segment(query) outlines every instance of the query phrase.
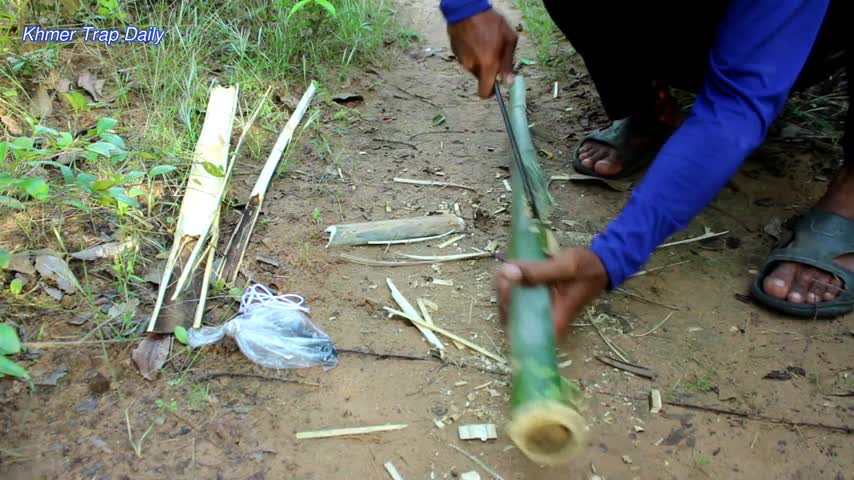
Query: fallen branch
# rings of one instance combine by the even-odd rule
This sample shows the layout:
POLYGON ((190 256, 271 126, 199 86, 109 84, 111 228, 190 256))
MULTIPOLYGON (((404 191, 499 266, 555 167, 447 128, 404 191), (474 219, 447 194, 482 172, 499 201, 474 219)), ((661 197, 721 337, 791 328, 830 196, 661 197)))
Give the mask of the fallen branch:
POLYGON ((191 383, 197 383, 206 380, 222 377, 237 377, 252 378, 304 385, 309 386, 322 386, 321 384, 312 382, 307 382, 299 380, 249 372, 213 371, 215 372, 205 372, 198 375, 193 378, 191 383))
POLYGON ((441 181, 423 180, 396 177, 392 180, 396 183, 410 184, 414 185, 429 186, 445 187, 454 188, 459 188, 468 190, 476 192, 475 188, 465 185, 441 181))
POLYGON ((382 432, 402 430, 409 425, 404 424, 387 424, 389 425, 361 427, 334 429, 315 431, 297 432, 296 439, 309 439, 328 438, 346 436, 359 435, 382 432))

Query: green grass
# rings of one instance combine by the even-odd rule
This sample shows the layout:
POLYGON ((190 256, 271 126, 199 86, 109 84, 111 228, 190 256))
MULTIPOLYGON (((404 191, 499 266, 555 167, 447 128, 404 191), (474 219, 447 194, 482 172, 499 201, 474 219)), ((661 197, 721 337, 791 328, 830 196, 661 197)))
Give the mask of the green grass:
POLYGON ((554 23, 544 6, 542 0, 516 0, 516 5, 522 12, 525 30, 533 42, 536 48, 537 59, 540 64, 555 67, 562 66, 575 51, 566 44, 561 45, 561 41, 565 39, 562 33, 554 23))
POLYGON ((685 385, 687 389, 699 393, 707 393, 713 391, 715 387, 714 383, 717 377, 717 371, 710 369, 703 374, 698 376, 696 375, 689 381, 685 385))
MULTIPOLYGON (((6 250, 52 248, 63 254, 84 248, 74 230, 108 232, 116 239, 133 238, 140 248, 108 262, 118 303, 138 296, 143 265, 168 248, 195 143, 199 134, 211 84, 240 84, 240 106, 235 134, 268 87, 274 89, 245 144, 241 156, 262 159, 310 81, 320 81, 317 103, 323 104, 306 115, 289 152, 300 151, 302 142, 327 142, 322 130, 332 128, 319 120, 332 118, 339 107, 329 101, 329 91, 352 76, 355 66, 386 61, 390 42, 406 45, 416 37, 393 23, 391 0, 225 0, 209 2, 190 0, 82 0, 14 0, 9 9, 0 9, 0 115, 7 130, 7 121, 17 124, 21 132, 0 137, 0 219, 6 232, 0 239, 0 258, 6 250), (100 27, 155 26, 168 32, 159 46, 122 43, 108 47, 91 43, 51 44, 22 44, 18 37, 25 24, 70 25, 96 25, 100 27), (75 85, 78 73, 86 67, 107 82, 103 92, 115 99, 99 102, 75 85), (49 86, 54 112, 46 121, 33 112, 39 84, 49 86), (56 80, 65 76, 72 82, 68 93, 54 92, 56 80), (100 126, 74 137, 75 130, 92 125, 97 120, 100 126)), ((32 284, 23 288, 4 286, 2 295, 13 305, 55 309, 26 295, 32 284)), ((91 285, 90 265, 83 264, 80 275, 86 304, 96 312, 95 323, 105 319, 92 302, 101 291, 91 285)), ((117 323, 118 335, 133 334, 130 327, 117 323)))

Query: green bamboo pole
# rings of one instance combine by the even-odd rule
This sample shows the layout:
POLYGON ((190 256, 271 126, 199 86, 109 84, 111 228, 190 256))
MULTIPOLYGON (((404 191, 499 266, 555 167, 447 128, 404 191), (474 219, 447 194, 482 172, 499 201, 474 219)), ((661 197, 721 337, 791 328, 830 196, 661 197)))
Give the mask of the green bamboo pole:
MULTIPOLYGON (((580 393, 561 378, 557 364, 550 294, 547 286, 519 287, 512 288, 509 309, 509 330, 511 350, 512 378, 511 420, 507 433, 524 454, 537 463, 552 465, 567 462, 583 443, 585 423, 576 408, 580 393)), ((524 83, 521 87, 521 99, 517 88, 518 76, 511 93, 511 124, 522 158, 522 165, 515 161, 511 177, 512 197, 512 217, 509 256, 510 260, 544 261, 542 224, 531 220, 523 177, 518 170, 537 163, 536 152, 531 143, 526 119, 519 120, 524 111, 524 83)))

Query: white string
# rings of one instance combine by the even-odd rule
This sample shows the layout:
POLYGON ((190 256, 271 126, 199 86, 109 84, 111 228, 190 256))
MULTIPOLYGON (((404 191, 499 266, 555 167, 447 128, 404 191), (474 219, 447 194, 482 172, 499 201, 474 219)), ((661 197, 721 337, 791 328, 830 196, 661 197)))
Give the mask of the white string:
POLYGON ((271 290, 264 286, 256 283, 248 287, 243 294, 239 311, 241 313, 245 313, 255 305, 260 304, 271 307, 280 308, 288 310, 297 310, 305 313, 309 313, 309 308, 304 305, 305 301, 303 297, 297 294, 289 294, 275 295, 271 290))

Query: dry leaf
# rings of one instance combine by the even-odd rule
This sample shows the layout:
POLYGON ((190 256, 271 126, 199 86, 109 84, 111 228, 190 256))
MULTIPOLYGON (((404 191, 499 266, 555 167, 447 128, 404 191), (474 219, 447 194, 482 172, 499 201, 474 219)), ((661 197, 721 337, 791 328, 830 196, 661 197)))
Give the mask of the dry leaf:
POLYGON ((16 254, 11 256, 9 264, 6 268, 7 270, 21 273, 31 275, 36 272, 33 262, 33 258, 27 254, 16 254))
POLYGON ((764 226, 763 231, 767 234, 772 237, 776 240, 780 240, 783 233, 783 223, 781 219, 777 217, 773 217, 768 224, 764 226))
POLYGON ((48 278, 53 280, 59 288, 68 293, 73 293, 76 289, 82 290, 76 277, 71 271, 66 262, 57 256, 52 254, 37 255, 35 261, 35 268, 41 274, 43 278, 48 278))
POLYGON ((148 380, 155 380, 159 371, 167 360, 171 345, 171 335, 156 334, 147 336, 142 340, 132 353, 132 359, 144 378, 148 380))
POLYGON ((2 122, 6 128, 9 134, 13 136, 19 136, 24 134, 23 130, 20 123, 13 117, 10 115, 0 115, 0 122, 2 122))
POLYGON ((32 113, 36 116, 40 118, 48 117, 52 112, 53 108, 52 103, 52 98, 45 87, 40 85, 37 88, 33 98, 32 113))
POLYGON ((95 101, 101 101, 103 97, 103 88, 106 80, 98 79, 96 75, 85 69, 80 75, 77 82, 77 85, 89 93, 95 101))
POLYGON ((117 256, 126 250, 133 248, 135 245, 134 239, 129 239, 124 242, 111 242, 98 245, 70 254, 71 257, 81 260, 88 261, 105 258, 112 258, 117 256))
POLYGON ((66 93, 71 89, 72 81, 65 78, 60 78, 56 84, 56 91, 59 93, 66 93))

